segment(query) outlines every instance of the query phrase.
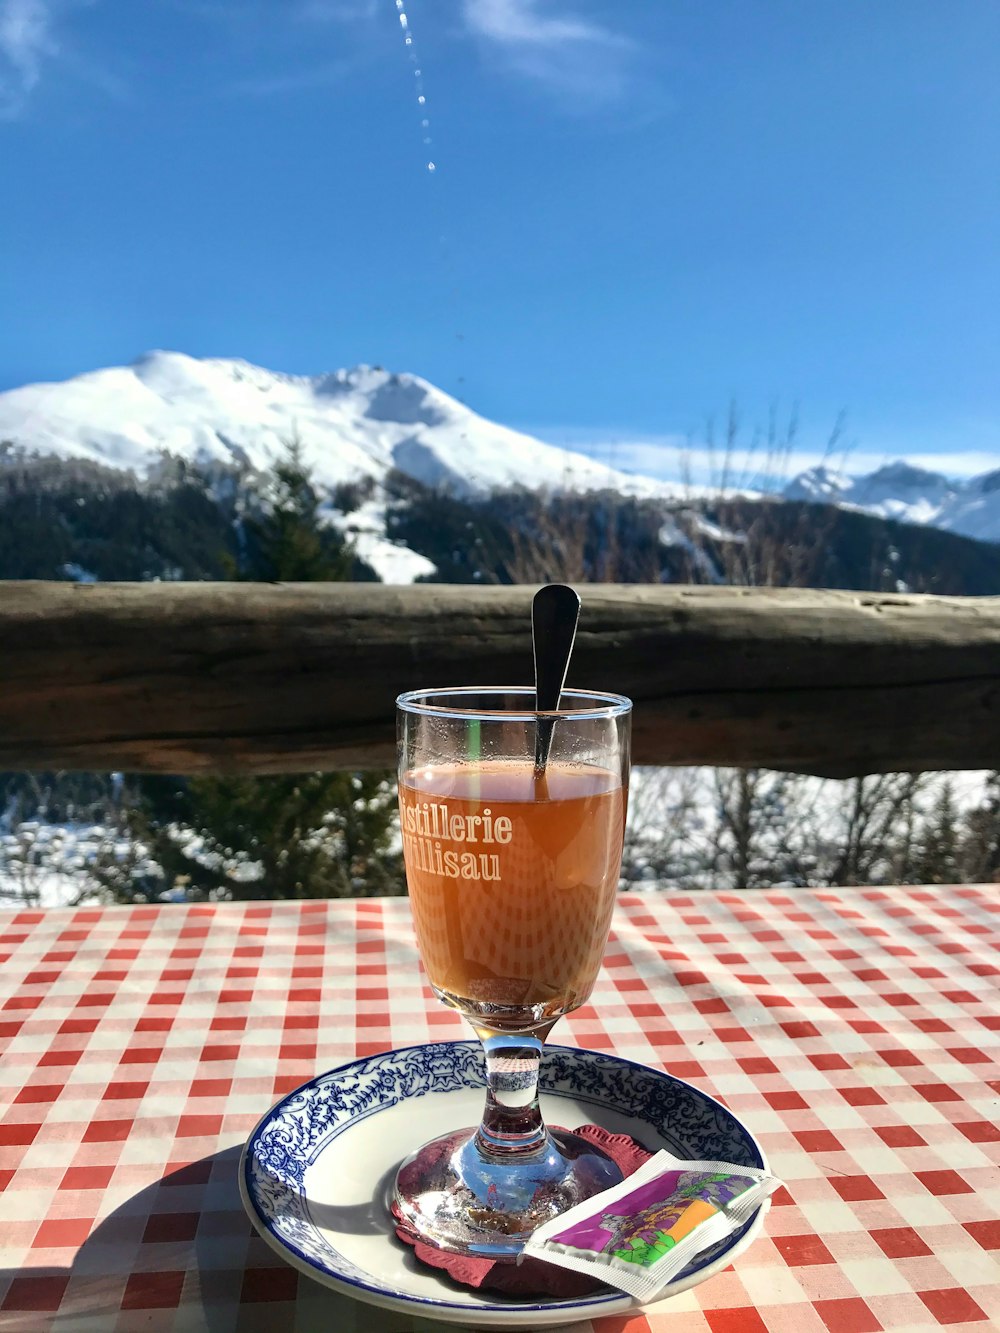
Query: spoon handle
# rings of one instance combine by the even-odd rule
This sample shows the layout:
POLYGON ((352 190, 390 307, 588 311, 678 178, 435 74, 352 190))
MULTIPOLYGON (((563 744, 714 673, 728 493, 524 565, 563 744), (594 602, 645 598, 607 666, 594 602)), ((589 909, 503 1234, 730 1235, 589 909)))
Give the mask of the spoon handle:
MULTIPOLYGON (((581 603, 575 590, 563 584, 550 584, 539 589, 532 601, 532 629, 536 692, 536 710, 541 713, 557 710, 565 681, 578 623, 581 603)), ((554 717, 538 717, 536 725, 535 770, 536 778, 545 772, 555 721, 554 717)))

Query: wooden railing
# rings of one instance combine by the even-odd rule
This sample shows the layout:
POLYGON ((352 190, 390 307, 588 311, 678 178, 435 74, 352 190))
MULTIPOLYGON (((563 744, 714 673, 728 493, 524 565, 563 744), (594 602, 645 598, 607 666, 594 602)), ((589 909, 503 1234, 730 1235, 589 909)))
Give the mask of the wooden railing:
MULTIPOLYGON (((448 586, 185 584, 75 585, 0 582, 0 768, 252 773, 390 765, 394 760, 394 696, 418 685, 527 683, 530 679, 529 588, 475 588, 448 586)), ((635 700, 634 758, 637 763, 766 766, 832 776, 899 770, 996 767, 1000 762, 1000 598, 966 599, 800 590, 588 585, 569 683, 624 692, 635 700)))

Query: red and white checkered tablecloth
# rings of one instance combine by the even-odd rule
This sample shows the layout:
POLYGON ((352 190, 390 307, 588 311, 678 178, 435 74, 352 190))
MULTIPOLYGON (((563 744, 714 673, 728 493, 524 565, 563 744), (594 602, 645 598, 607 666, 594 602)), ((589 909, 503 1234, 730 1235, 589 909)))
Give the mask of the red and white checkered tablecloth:
MULTIPOLYGON (((430 1330, 436 1325, 358 1306, 284 1267, 252 1232, 239 1201, 234 1173, 241 1143, 268 1104, 315 1073, 363 1053, 466 1033, 459 1018, 434 1001, 421 977, 406 900, 351 901, 21 911, 0 917, 0 1329, 84 1333, 272 1333, 430 1330)), ((591 1004, 560 1024, 560 1038, 664 1067, 719 1096, 753 1128, 784 1181, 762 1237, 727 1271, 666 1305, 666 1313, 596 1321, 596 1333, 854 1333, 1000 1327, 1000 888, 958 888, 628 895, 620 899, 605 965, 591 1004)))

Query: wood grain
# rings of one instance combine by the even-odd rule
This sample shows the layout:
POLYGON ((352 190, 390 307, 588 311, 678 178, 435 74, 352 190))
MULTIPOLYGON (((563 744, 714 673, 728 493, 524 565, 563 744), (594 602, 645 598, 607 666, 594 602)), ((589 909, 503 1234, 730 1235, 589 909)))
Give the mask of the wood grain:
MULTIPOLYGON (((172 772, 266 772, 382 766, 394 763, 394 696, 420 685, 529 683, 531 677, 530 588, 475 588, 435 585, 69 584, 0 582, 0 768, 172 772)), ((833 776, 900 770, 995 767, 1000 761, 1000 600, 802 590, 596 585, 583 587, 583 612, 568 684, 621 691, 635 699, 634 758, 637 763, 767 766, 833 776)))

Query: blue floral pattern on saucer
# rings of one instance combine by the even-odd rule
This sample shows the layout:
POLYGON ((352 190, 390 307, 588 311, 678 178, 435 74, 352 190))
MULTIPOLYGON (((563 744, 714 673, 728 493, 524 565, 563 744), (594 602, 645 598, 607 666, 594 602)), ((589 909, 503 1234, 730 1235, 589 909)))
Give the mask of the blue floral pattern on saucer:
MULTIPOLYGON (((274 1246, 317 1272, 316 1276, 370 1301, 385 1297, 417 1307, 455 1307, 443 1282, 441 1300, 416 1297, 359 1268, 341 1253, 312 1219, 304 1182, 308 1169, 331 1141, 369 1117, 425 1094, 482 1088, 485 1082, 482 1049, 477 1041, 429 1043, 365 1057, 322 1075, 288 1095, 266 1114, 249 1137, 241 1166, 241 1189, 253 1223, 274 1246)), ((668 1146, 680 1156, 762 1167, 766 1164, 752 1135, 729 1110, 700 1090, 668 1074, 609 1054, 549 1045, 543 1061, 539 1085, 542 1095, 567 1097, 629 1117, 651 1127, 651 1147, 668 1146)), ((733 1249, 756 1221, 756 1213, 741 1230, 702 1255, 674 1280, 680 1284, 733 1249)), ((520 1309, 579 1311, 579 1307, 621 1303, 621 1292, 581 1300, 521 1304, 520 1309)), ((402 1145, 401 1157, 412 1145, 402 1145)))

